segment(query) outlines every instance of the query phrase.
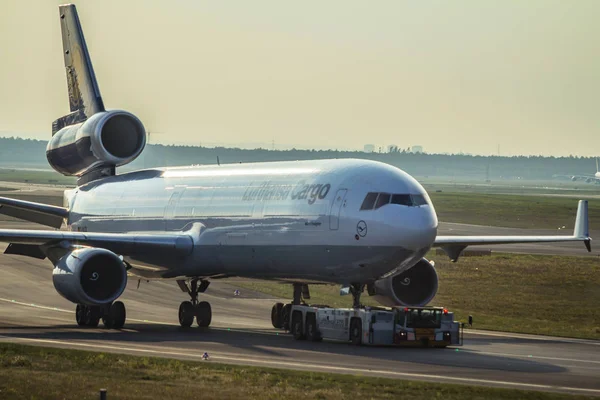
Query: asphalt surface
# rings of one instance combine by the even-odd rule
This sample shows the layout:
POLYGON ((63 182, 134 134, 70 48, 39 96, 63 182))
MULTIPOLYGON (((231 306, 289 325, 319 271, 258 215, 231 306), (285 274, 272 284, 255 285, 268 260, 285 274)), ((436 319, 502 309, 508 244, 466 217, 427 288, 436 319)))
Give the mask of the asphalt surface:
POLYGON ((180 329, 177 317, 178 304, 188 298, 173 281, 143 283, 137 288, 138 281, 130 280, 122 299, 126 305, 128 318, 125 328, 121 331, 78 328, 74 320, 74 305, 56 294, 51 281, 51 267, 49 262, 24 257, 0 255, 0 340, 26 344, 196 360, 200 360, 205 351, 209 354, 209 361, 259 366, 397 378, 561 392, 600 396, 600 342, 487 332, 466 333, 464 347, 441 349, 400 349, 356 347, 344 343, 328 342, 318 343, 294 341, 291 336, 272 328, 270 321, 270 309, 275 301, 262 294, 241 289, 240 297, 234 295, 235 283, 213 282, 202 298, 212 304, 213 322, 210 328, 180 329))

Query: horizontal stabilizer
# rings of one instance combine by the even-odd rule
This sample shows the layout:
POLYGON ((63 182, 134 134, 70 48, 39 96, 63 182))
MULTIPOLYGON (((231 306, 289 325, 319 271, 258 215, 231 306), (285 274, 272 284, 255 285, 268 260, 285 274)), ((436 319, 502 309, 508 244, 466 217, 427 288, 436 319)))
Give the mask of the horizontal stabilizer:
POLYGON ((68 218, 69 212, 66 208, 26 201, 0 197, 0 214, 2 214, 31 222, 37 223, 55 228, 60 228, 64 219, 68 218))

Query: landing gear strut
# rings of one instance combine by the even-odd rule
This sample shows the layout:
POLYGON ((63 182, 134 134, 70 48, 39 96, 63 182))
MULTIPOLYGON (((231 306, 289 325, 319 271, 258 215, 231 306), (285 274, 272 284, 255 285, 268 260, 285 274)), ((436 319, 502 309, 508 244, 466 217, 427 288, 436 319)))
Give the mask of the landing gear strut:
POLYGON ((124 305, 120 300, 113 303, 101 306, 90 306, 82 304, 78 304, 76 308, 76 320, 78 325, 84 327, 90 327, 94 328, 98 326, 101 318, 106 329, 122 329, 126 319, 126 310, 124 305))
POLYGON ((271 316, 272 323, 275 328, 282 329, 289 331, 290 329, 290 314, 292 305, 296 305, 305 304, 304 300, 310 299, 310 292, 307 284, 294 283, 293 286, 294 289, 292 302, 284 305, 283 303, 277 303, 272 307, 271 316))
POLYGON ((353 298, 353 307, 354 309, 359 308, 363 307, 362 306, 360 302, 361 295, 364 290, 365 286, 365 284, 359 284, 355 283, 350 285, 350 293, 352 294, 353 298))
POLYGON ((197 277, 191 280, 189 286, 184 280, 178 280, 177 282, 181 289, 189 294, 192 300, 182 302, 179 308, 179 322, 182 327, 190 327, 193 323, 195 317, 199 327, 207 327, 210 325, 212 318, 212 313, 210 304, 205 301, 198 302, 198 294, 205 292, 210 283, 208 280, 199 280, 197 277))

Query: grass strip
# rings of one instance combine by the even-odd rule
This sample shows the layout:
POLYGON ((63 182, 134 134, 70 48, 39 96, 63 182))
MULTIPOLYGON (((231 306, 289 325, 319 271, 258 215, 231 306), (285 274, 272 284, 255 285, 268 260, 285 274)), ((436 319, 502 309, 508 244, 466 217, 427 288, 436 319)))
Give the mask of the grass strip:
MULTIPOLYGON (((471 192, 459 193, 434 192, 430 195, 438 217, 439 221, 481 225, 533 229, 556 229, 558 235, 564 228, 569 234, 573 230, 578 203, 574 198, 528 195, 511 195, 476 193, 471 192)), ((593 199, 589 201, 589 214, 590 226, 594 227, 600 225, 600 200, 593 199)), ((585 200, 585 194, 580 198, 585 200)))
POLYGON ((548 400, 565 398, 582 399, 587 397, 560 394, 474 386, 398 380, 314 372, 307 372, 220 364, 209 361, 197 362, 40 347, 2 343, 0 347, 0 399, 97 399, 99 388, 108 389, 108 399, 183 399, 192 398, 215 399, 343 399, 347 398, 388 399, 408 398, 415 399, 442 398, 446 400, 461 399, 531 399, 548 400))

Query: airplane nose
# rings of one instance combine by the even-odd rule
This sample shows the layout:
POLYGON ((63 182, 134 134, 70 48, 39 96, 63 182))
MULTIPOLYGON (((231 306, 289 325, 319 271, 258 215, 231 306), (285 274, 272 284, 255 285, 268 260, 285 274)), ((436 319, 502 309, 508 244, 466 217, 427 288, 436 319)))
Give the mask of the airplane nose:
POLYGON ((415 238, 414 242, 415 248, 422 248, 431 246, 435 240, 437 234, 438 222, 436 214, 432 207, 429 206, 425 207, 417 207, 414 211, 415 216, 414 223, 414 234, 415 238))
POLYGON ((395 239, 396 243, 407 249, 416 251, 421 249, 430 247, 435 240, 437 234, 438 222, 435 210, 430 206, 423 206, 421 207, 410 207, 392 215, 388 215, 388 224, 394 224, 395 239))

